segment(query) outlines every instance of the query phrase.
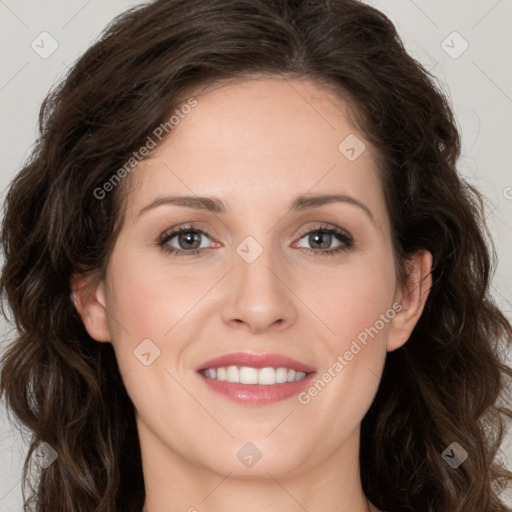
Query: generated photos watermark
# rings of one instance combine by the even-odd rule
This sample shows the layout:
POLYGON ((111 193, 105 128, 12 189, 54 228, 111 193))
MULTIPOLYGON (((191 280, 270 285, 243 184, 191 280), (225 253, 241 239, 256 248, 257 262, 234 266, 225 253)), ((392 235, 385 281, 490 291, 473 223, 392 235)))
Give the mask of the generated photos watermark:
POLYGON ((174 113, 165 123, 161 123, 147 138, 145 144, 138 149, 138 151, 133 152, 133 156, 128 159, 123 166, 116 171, 101 187, 97 187, 93 193, 96 199, 101 200, 118 185, 125 176, 135 168, 137 164, 149 155, 150 151, 154 149, 163 138, 170 133, 173 128, 178 125, 181 120, 185 118, 198 103, 194 97, 190 97, 188 101, 179 108, 174 113))
POLYGON ((368 344, 369 338, 373 339, 397 313, 404 309, 400 303, 394 303, 385 313, 380 315, 379 319, 371 326, 360 332, 352 342, 349 350, 345 351, 343 355, 338 355, 337 358, 322 375, 318 377, 308 389, 298 394, 298 401, 304 405, 310 403, 312 398, 325 388, 327 384, 333 380, 349 363, 368 344))

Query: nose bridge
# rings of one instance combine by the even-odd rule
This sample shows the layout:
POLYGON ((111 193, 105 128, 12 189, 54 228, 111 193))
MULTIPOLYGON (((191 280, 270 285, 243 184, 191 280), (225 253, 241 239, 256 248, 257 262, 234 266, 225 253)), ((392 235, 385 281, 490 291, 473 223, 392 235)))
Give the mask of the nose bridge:
POLYGON ((231 292, 225 303, 224 314, 224 320, 228 322, 246 323, 253 330, 262 330, 274 324, 284 325, 294 321, 295 315, 295 310, 290 292, 282 281, 286 282, 284 264, 280 261, 279 252, 272 240, 272 232, 259 236, 259 241, 253 236, 249 236, 242 240, 235 248, 234 265, 230 286, 231 292))
POLYGON ((261 243, 253 236, 246 237, 236 248, 237 259, 235 257, 236 289, 236 293, 241 301, 243 295, 244 300, 252 297, 254 301, 264 297, 269 304, 275 296, 282 294, 281 286, 275 275, 277 269, 282 266, 277 260, 275 247, 272 241, 271 233, 266 235, 263 240, 261 235, 258 237, 261 243))
MULTIPOLYGON (((275 248, 272 243, 271 236, 267 236, 260 244, 254 237, 248 235, 236 248, 237 259, 235 257, 235 266, 238 280, 242 280, 254 286, 253 293, 258 293, 259 288, 263 289, 276 287, 275 276, 271 269, 275 272, 275 268, 280 266, 275 253, 275 248)), ((260 235, 259 240, 263 239, 260 235)))

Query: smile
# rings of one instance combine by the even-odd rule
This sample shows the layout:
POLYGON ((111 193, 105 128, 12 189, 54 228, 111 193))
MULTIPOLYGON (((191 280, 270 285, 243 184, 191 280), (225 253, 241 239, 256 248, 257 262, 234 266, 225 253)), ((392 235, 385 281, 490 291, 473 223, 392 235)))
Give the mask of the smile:
POLYGON ((302 380, 307 377, 307 372, 298 371, 284 367, 271 367, 257 368, 246 366, 239 367, 233 365, 225 367, 211 368, 200 371, 204 376, 210 379, 214 379, 218 381, 225 381, 231 383, 270 385, 289 383, 302 380))

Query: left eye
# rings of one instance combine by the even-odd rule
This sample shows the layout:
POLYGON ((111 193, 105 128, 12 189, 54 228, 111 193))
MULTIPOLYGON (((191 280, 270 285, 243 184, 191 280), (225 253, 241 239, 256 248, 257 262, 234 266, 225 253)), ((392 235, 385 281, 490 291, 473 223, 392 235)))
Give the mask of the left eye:
MULTIPOLYGON (((345 233, 336 229, 328 228, 323 228, 312 230, 305 234, 300 240, 307 239, 310 244, 318 246, 316 247, 312 247, 312 249, 325 250, 322 252, 332 252, 342 250, 352 246, 352 239, 345 233), (331 244, 336 238, 339 242, 338 246, 331 248, 331 244)), ((311 250, 309 247, 305 249, 311 250)))

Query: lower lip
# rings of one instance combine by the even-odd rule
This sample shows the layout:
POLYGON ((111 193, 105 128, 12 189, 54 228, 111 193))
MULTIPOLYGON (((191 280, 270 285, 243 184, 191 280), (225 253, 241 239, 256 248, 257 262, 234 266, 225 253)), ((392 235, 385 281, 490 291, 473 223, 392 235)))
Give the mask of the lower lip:
POLYGON ((274 403, 287 399, 303 391, 309 384, 315 372, 312 372, 303 379, 299 381, 290 382, 271 385, 246 384, 234 383, 208 378, 200 373, 198 374, 212 390, 238 403, 254 405, 262 405, 274 403))

